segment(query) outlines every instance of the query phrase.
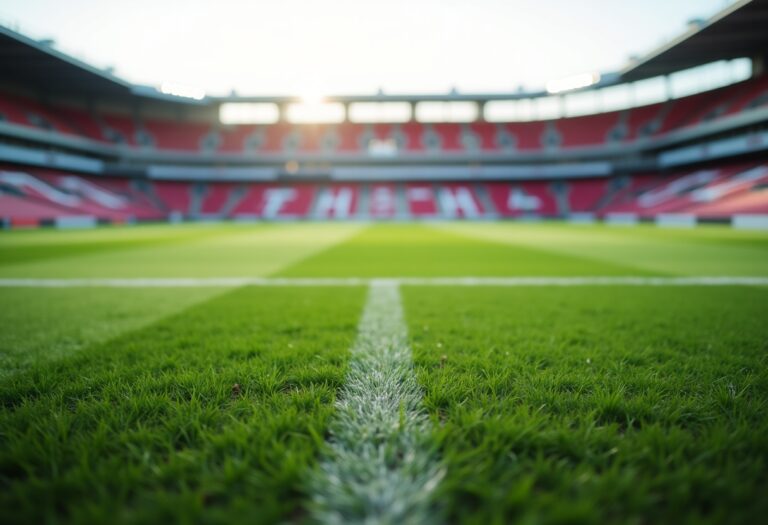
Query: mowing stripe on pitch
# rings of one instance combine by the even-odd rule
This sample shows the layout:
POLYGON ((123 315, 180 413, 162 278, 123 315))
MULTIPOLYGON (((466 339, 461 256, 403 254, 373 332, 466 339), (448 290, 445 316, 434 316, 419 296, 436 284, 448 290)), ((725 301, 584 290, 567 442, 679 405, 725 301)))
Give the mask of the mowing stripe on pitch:
POLYGON ((377 283, 387 283, 394 286, 403 285, 436 286, 496 286, 500 287, 551 286, 730 286, 738 285, 751 286, 768 286, 768 276, 703 276, 681 277, 619 276, 551 277, 466 277, 346 278, 290 278, 232 277, 172 278, 0 278, 0 287, 28 287, 51 288, 86 287, 124 288, 159 287, 226 287, 249 286, 367 286, 377 283))
POLYGON ((390 282, 373 282, 370 287, 345 384, 336 403, 336 412, 330 427, 331 437, 318 469, 311 477, 310 488, 312 498, 310 510, 314 519, 322 523, 430 523, 440 521, 432 496, 443 474, 430 441, 430 422, 421 405, 422 393, 414 375, 398 286, 390 282))

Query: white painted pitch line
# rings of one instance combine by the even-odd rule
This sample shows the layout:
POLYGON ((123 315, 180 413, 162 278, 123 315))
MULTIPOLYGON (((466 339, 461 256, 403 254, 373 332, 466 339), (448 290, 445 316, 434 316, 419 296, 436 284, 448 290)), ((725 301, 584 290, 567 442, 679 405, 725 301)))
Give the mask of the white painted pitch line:
POLYGON ((259 286, 367 286, 375 284, 434 286, 496 286, 500 287, 571 286, 731 286, 735 285, 754 286, 768 286, 768 277, 760 276, 709 276, 675 277, 621 276, 549 277, 468 277, 433 277, 375 278, 271 278, 249 277, 158 278, 0 278, 0 287, 27 287, 50 288, 89 287, 124 288, 179 287, 220 287, 259 286))
POLYGON ((427 524, 440 522, 440 514, 432 495, 444 474, 430 440, 431 423, 422 407, 422 393, 413 371, 399 291, 396 282, 378 282, 372 284, 360 323, 345 384, 336 403, 336 412, 330 426, 328 449, 309 482, 311 494, 310 512, 315 521, 326 524, 427 524))

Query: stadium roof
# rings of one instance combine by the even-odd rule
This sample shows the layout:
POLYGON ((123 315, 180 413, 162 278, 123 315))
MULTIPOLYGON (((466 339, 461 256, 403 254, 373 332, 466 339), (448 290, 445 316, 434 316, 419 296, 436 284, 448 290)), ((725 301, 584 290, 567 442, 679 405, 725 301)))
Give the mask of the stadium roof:
POLYGON ((768 0, 739 0, 702 23, 692 23, 688 31, 653 51, 630 65, 621 72, 621 79, 625 81, 633 81, 666 74, 720 60, 748 57, 767 52, 768 48, 768 0))
MULTIPOLYGON (((49 42, 35 40, 0 25, 0 79, 7 79, 36 88, 40 91, 99 97, 143 97, 175 103, 207 105, 211 103, 235 101, 266 102, 289 102, 298 98, 289 96, 240 96, 208 97, 198 100, 166 94, 151 86, 135 85, 116 76, 108 70, 99 69, 55 49, 49 42)), ((635 62, 620 72, 606 74, 595 87, 663 75, 718 60, 747 57, 763 54, 768 47, 768 0, 739 0, 703 23, 693 26, 685 33, 635 62)), ((379 94, 348 96, 331 96, 326 99, 347 102, 376 101, 403 101, 508 100, 546 95, 546 91, 485 94, 451 93, 425 95, 405 94, 379 94)))
POLYGON ((115 95, 130 95, 132 85, 107 71, 101 70, 57 50, 44 41, 37 41, 0 25, 0 78, 7 79, 35 87, 43 91, 54 90, 59 93, 115 95))

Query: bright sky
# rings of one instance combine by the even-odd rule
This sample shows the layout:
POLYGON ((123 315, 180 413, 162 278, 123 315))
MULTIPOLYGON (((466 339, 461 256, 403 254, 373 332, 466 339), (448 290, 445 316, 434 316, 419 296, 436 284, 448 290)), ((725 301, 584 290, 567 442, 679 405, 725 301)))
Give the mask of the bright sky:
POLYGON ((549 80, 583 72, 615 70, 624 64, 629 55, 642 54, 682 32, 688 19, 709 16, 733 2, 730 0, 225 0, 0 0, 0 21, 36 38, 55 38, 58 48, 99 67, 113 66, 117 75, 136 83, 158 85, 168 81, 201 88, 217 96, 236 89, 239 94, 372 93, 381 88, 390 93, 446 92, 452 88, 465 92, 512 91, 520 85, 536 89, 549 80))

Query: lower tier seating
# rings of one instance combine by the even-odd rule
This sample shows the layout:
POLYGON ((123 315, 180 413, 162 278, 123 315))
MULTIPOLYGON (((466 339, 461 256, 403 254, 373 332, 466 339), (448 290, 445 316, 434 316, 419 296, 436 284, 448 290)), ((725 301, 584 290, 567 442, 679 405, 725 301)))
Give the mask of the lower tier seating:
POLYGON ((768 163, 737 163, 672 173, 649 173, 600 178, 553 180, 430 182, 278 183, 157 181, 116 177, 79 175, 36 168, 0 166, 0 219, 11 225, 33 224, 62 217, 87 216, 110 222, 164 220, 170 217, 191 219, 278 220, 305 219, 317 220, 376 219, 473 219, 531 217, 565 217, 575 213, 590 213, 598 217, 613 213, 633 214, 643 219, 666 213, 691 214, 707 219, 719 219, 742 213, 768 213, 768 163))

